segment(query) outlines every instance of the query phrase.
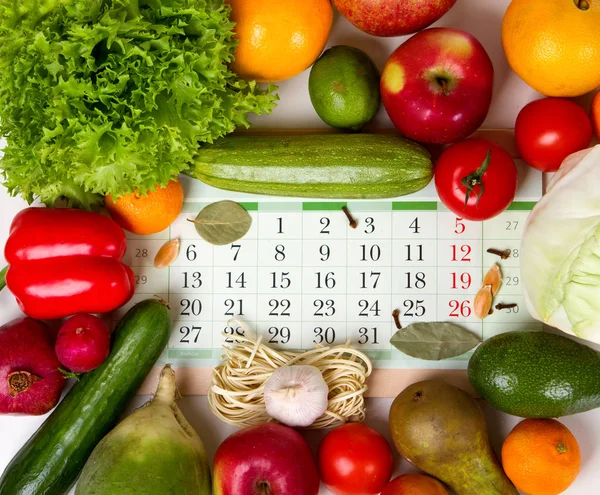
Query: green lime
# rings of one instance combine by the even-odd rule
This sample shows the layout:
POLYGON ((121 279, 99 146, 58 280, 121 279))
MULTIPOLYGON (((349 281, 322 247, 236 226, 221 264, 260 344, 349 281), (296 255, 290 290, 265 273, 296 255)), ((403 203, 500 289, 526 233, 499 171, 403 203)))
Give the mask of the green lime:
POLYGON ((348 46, 340 45, 328 49, 314 64, 309 75, 309 92, 312 104, 320 118, 329 125, 336 128, 358 130, 375 116, 380 106, 380 74, 374 63, 366 53, 359 49, 348 46))

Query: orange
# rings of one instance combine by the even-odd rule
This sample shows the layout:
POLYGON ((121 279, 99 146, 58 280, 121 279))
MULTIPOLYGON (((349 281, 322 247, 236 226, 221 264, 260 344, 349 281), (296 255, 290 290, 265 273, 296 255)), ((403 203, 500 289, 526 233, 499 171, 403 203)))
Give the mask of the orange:
POLYGON ((506 11, 502 26, 502 41, 505 53, 511 68, 528 84, 537 91, 547 96, 566 97, 580 96, 593 90, 600 86, 600 1, 594 0, 513 0, 506 11))
POLYGON ((324 48, 332 26, 333 12, 330 0, 226 0, 232 7, 231 20, 236 23, 235 30, 239 43, 235 53, 235 60, 231 67, 241 78, 263 82, 281 81, 297 75, 312 65, 324 48))
POLYGON ((600 91, 595 94, 595 95, 592 101, 590 115, 594 132, 597 138, 600 139, 600 91))
POLYGON ((581 463, 579 446, 575 438, 566 426, 553 419, 526 419, 518 424, 507 437, 502 447, 502 462, 506 474, 518 489, 528 495, 556 495, 566 490, 576 478, 580 470, 581 463))
POLYGON ((164 230, 175 221, 182 209, 184 197, 183 188, 178 180, 172 180, 163 188, 157 186, 154 191, 150 191, 147 195, 141 195, 137 193, 132 193, 121 197, 114 201, 111 195, 105 196, 105 205, 111 217, 124 229, 136 234, 143 235, 153 234, 164 230))

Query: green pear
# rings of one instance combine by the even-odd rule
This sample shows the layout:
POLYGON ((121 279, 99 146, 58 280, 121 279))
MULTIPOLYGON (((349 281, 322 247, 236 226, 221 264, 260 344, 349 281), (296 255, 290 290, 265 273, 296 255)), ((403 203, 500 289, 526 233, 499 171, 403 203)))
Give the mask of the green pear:
POLYGON ((211 495, 211 480, 210 469, 203 443, 176 405, 177 393, 174 370, 168 365, 161 371, 157 392, 153 399, 125 419, 100 441, 86 463, 76 486, 75 495, 163 495, 167 494, 188 495, 211 495))
POLYGON ((518 491, 504 473, 489 442, 487 427, 483 413, 474 398, 466 392, 439 380, 428 380, 411 385, 398 395, 391 406, 390 415, 390 424, 391 436, 398 452, 416 467, 446 483, 458 495, 518 495, 518 491))

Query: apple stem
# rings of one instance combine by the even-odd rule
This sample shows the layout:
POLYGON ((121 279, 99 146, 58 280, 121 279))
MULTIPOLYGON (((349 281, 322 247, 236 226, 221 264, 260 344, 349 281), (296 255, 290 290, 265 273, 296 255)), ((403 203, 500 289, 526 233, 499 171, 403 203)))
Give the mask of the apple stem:
POLYGON ((8 374, 8 387, 9 393, 11 397, 15 397, 19 394, 26 391, 36 382, 41 380, 41 378, 26 371, 17 371, 8 374))
POLYGON ((479 185, 479 190, 477 193, 476 207, 484 191, 484 185, 482 182, 482 178, 491 163, 492 149, 490 148, 487 153, 485 159, 476 171, 462 178, 461 183, 466 189, 464 209, 466 209, 471 194, 475 193, 474 187, 479 185))
POLYGON ((576 7, 583 11, 585 11, 589 10, 590 6, 590 4, 589 0, 574 0, 576 7))
POLYGON ((440 77, 440 78, 437 79, 438 84, 441 86, 442 91, 444 95, 448 96, 450 93, 448 86, 448 81, 445 79, 440 77))
POLYGON ((257 485, 258 492, 262 495, 271 495, 272 493, 271 488, 269 483, 265 481, 260 481, 257 485))

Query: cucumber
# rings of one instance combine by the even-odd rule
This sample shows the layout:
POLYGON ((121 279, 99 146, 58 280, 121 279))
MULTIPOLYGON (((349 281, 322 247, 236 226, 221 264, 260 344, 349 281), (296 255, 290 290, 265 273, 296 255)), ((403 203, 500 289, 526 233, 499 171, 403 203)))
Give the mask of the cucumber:
POLYGON ((373 134, 316 134, 312 135, 270 136, 229 136, 200 148, 191 167, 185 173, 215 187, 228 190, 268 195, 319 198, 358 199, 391 198, 409 194, 424 188, 430 181, 433 174, 430 153, 421 145, 398 136, 373 134))
POLYGON ((171 326, 169 312, 164 303, 150 299, 136 304, 124 317, 115 330, 115 337, 110 355, 102 365, 85 375, 75 384, 62 401, 11 461, 0 479, 0 495, 60 495, 68 492, 95 446, 117 423, 131 397, 135 394, 168 342, 171 326))

